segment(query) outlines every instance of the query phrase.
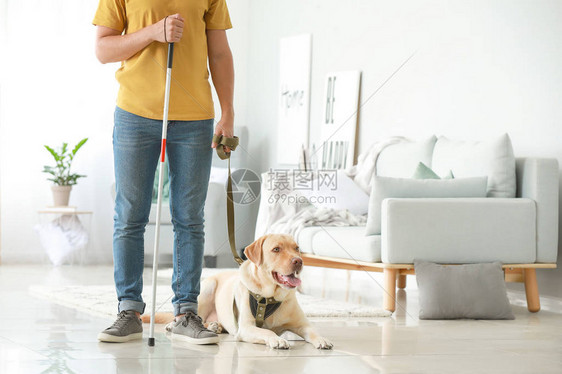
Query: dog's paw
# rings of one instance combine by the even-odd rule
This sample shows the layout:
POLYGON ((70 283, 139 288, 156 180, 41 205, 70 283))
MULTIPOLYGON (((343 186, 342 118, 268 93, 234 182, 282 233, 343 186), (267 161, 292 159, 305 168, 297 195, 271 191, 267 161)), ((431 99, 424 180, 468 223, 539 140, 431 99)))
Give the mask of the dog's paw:
POLYGON ((173 331, 172 330, 173 324, 173 322, 168 323, 165 327, 165 330, 169 332, 173 331))
POLYGON ((276 336, 276 337, 268 339, 266 342, 266 345, 271 348, 278 349, 289 349, 290 347, 289 342, 286 340, 280 337, 276 336))
POLYGON ((329 350, 333 348, 333 343, 327 339, 322 337, 317 337, 311 342, 314 346, 314 347, 318 349, 322 349, 329 350))
POLYGON ((221 334, 223 330, 222 326, 220 323, 215 321, 216 322, 209 322, 206 328, 211 331, 217 334, 221 334))

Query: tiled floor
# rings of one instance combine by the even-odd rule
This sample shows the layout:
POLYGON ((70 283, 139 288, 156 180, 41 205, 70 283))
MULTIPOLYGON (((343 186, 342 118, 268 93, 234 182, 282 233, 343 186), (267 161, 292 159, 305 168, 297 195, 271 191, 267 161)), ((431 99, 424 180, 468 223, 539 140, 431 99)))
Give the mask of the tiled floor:
MULTIPOLYGON (((96 334, 112 321, 94 317, 29 295, 27 289, 30 284, 112 284, 112 271, 110 267, 83 267, 17 266, 1 265, 0 273, 0 374, 33 373, 200 373, 204 374, 247 373, 351 373, 562 373, 562 315, 557 300, 545 300, 543 310, 537 314, 530 314, 521 305, 520 294, 511 293, 516 321, 417 321, 417 293, 414 285, 399 294, 399 303, 406 308, 399 311, 391 318, 356 321, 315 321, 318 330, 334 342, 334 351, 318 351, 302 341, 293 341, 289 351, 277 351, 258 345, 236 342, 225 334, 218 346, 189 346, 170 342, 160 326, 158 330, 156 348, 147 347, 146 340, 122 344, 97 343, 96 334)), ((380 302, 379 278, 369 276, 370 288, 368 302, 380 302)), ((330 286, 328 294, 335 292, 330 280, 324 279, 319 283, 330 286)), ((312 273, 304 281, 323 278, 312 273)), ((149 283, 150 271, 146 271, 145 277, 149 283)), ((356 298, 355 293, 348 293, 348 297, 356 298)))

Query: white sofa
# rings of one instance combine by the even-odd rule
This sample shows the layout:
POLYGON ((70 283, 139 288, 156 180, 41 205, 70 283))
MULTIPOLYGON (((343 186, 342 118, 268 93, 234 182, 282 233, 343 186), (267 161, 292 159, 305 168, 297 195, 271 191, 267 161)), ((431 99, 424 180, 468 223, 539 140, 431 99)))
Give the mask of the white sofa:
MULTIPOLYGON (((381 214, 381 235, 366 235, 366 227, 307 227, 301 230, 297 238, 307 265, 351 269, 359 269, 385 272, 384 308, 394 311, 395 306, 394 298, 397 278, 399 287, 405 287, 406 275, 414 273, 413 259, 452 264, 500 261, 504 264, 506 281, 518 281, 525 282, 529 310, 534 312, 540 310, 535 268, 556 268, 558 245, 558 199, 559 167, 556 159, 533 158, 520 158, 515 161, 515 197, 453 198, 390 198, 383 200, 381 211, 374 211, 370 206, 369 215, 381 214)), ((433 137, 410 147, 391 146, 382 151, 376 164, 377 175, 411 177, 415 164, 421 161, 429 166, 439 164, 433 152, 437 139, 433 137)), ((465 164, 456 168, 464 172, 465 164)), ((482 170, 470 170, 476 175, 482 170)))

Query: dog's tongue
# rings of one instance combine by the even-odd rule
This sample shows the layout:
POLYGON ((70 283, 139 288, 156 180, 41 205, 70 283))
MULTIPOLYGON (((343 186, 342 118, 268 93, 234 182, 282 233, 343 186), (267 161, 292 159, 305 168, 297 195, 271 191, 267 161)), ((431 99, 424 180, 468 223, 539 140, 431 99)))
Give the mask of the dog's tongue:
POLYGON ((293 275, 292 274, 290 275, 280 275, 280 277, 282 281, 287 283, 288 284, 292 287, 297 287, 301 284, 301 280, 293 275))

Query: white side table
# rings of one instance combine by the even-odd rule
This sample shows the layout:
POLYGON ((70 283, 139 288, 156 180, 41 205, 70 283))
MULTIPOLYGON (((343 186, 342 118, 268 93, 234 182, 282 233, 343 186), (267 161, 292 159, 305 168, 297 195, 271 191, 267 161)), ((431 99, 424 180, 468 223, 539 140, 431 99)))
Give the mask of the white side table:
MULTIPOLYGON (((62 207, 47 207, 44 209, 38 211, 40 226, 50 222, 60 221, 66 218, 71 220, 73 216, 79 219, 81 224, 88 236, 85 243, 65 257, 64 258, 62 263, 67 263, 73 265, 77 263, 80 265, 84 265, 84 259, 85 253, 89 245, 89 239, 91 223, 92 211, 78 210, 76 207, 68 206, 62 207)), ((48 252, 48 249, 43 245, 44 249, 48 252)))

